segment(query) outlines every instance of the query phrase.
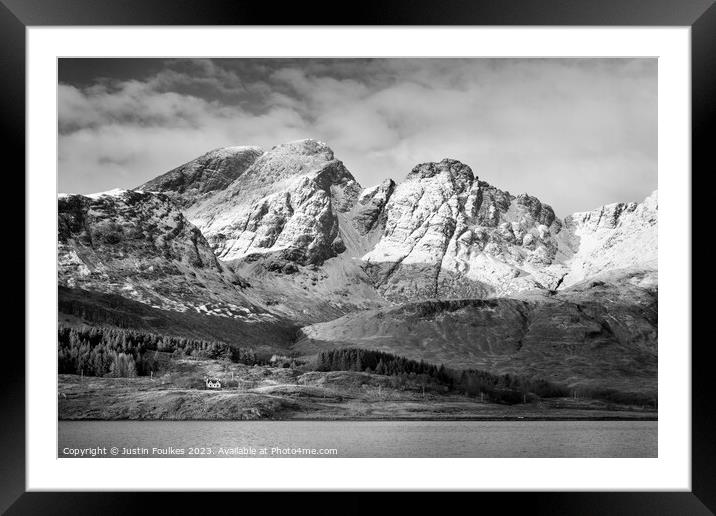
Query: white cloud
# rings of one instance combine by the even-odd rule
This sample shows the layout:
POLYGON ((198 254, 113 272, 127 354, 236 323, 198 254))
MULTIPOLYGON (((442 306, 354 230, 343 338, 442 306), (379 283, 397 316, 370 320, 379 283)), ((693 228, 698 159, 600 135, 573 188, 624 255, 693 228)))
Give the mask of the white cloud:
POLYGON ((273 62, 255 60, 170 62, 163 71, 145 80, 103 81, 85 88, 60 84, 60 190, 85 192, 135 186, 210 149, 224 145, 257 144, 266 148, 296 138, 312 137, 326 141, 365 187, 391 176, 400 182, 416 163, 454 157, 470 165, 479 177, 514 193, 528 192, 553 205, 560 215, 620 200, 639 200, 656 187, 656 65, 654 60, 397 60, 339 61, 302 60, 273 62))

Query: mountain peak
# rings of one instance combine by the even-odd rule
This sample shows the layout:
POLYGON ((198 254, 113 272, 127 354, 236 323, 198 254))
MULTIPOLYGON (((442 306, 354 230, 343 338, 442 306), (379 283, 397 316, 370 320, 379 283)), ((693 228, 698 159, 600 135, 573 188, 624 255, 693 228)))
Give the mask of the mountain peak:
POLYGON ((472 182, 475 178, 471 168, 467 165, 457 160, 449 158, 445 158, 438 162, 430 162, 422 163, 414 167, 405 180, 429 178, 442 174, 446 174, 456 179, 462 179, 472 182))
POLYGON ((264 152, 260 146, 256 145, 235 145, 231 146, 220 147, 209 152, 223 152, 232 154, 250 151, 260 152, 264 152))
POLYGON ((250 167, 264 152, 259 146, 228 146, 214 149, 139 186, 138 190, 163 192, 174 196, 181 206, 185 206, 193 203, 207 194, 219 190, 223 190, 250 167))
POLYGON ((338 213, 344 214, 350 211, 362 189, 351 174, 325 143, 314 139, 303 139, 275 146, 255 160, 249 168, 226 189, 206 201, 192 206, 188 211, 189 217, 207 237, 217 255, 223 260, 234 261, 243 259, 257 261, 264 258, 271 268, 288 261, 303 264, 318 264, 342 251, 344 247, 338 236, 338 213))
POLYGON ((196 158, 189 163, 196 161, 207 161, 213 159, 225 159, 233 157, 237 155, 249 153, 258 154, 263 154, 263 150, 261 147, 252 145, 237 145, 231 146, 219 147, 211 150, 196 158))
POLYGON ((279 183, 299 181, 313 181, 323 189, 327 189, 336 184, 355 183, 354 178, 340 160, 336 159, 333 151, 326 143, 313 139, 303 139, 276 145, 257 159, 242 178, 227 190, 227 196, 232 197, 238 192, 271 190, 273 186, 279 183))
POLYGON ((274 146, 271 150, 272 153, 281 154, 317 155, 321 155, 327 160, 331 160, 335 159, 333 151, 326 143, 315 139, 308 138, 306 139, 297 140, 274 146))

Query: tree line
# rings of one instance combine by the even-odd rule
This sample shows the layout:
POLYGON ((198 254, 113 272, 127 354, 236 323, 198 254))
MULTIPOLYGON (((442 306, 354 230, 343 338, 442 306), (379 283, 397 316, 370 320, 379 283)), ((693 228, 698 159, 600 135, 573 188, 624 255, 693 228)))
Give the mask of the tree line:
POLYGON ((444 365, 437 366, 423 361, 416 361, 400 356, 380 351, 357 348, 347 348, 345 349, 337 349, 320 352, 317 357, 316 367, 317 371, 362 371, 389 376, 405 374, 425 375, 438 380, 443 383, 449 383, 451 379, 444 365))
POLYGON ((486 396, 489 400, 511 404, 529 401, 536 397, 545 398, 552 398, 569 396, 569 389, 565 386, 539 378, 530 378, 522 375, 508 374, 496 375, 482 370, 468 369, 469 370, 451 371, 456 380, 455 387, 469 395, 477 395, 486 396))
POLYGON ((77 328, 59 326, 58 331, 58 373, 63 374, 84 374, 90 376, 134 377, 148 375, 158 370, 159 364, 158 352, 172 353, 176 357, 189 356, 201 359, 216 359, 251 365, 262 365, 268 363, 267 357, 260 357, 251 349, 238 348, 222 342, 170 336, 119 328, 85 326, 77 328))
POLYGON ((463 392, 469 395, 479 395, 488 400, 501 403, 520 403, 536 397, 562 397, 570 395, 566 387, 541 379, 533 379, 511 374, 497 375, 484 371, 471 369, 467 370, 448 369, 443 365, 437 365, 375 350, 356 348, 346 348, 323 351, 318 354, 316 360, 316 370, 321 371, 360 371, 391 376, 422 376, 426 379, 431 379, 444 386, 450 391, 463 392))

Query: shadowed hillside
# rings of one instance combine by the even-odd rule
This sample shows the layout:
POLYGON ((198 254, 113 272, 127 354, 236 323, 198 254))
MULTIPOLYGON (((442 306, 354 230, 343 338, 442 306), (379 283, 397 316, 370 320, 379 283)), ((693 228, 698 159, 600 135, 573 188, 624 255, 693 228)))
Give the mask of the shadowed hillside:
POLYGON ((610 275, 609 282, 593 280, 553 295, 531 295, 518 299, 458 300, 428 301, 354 313, 336 320, 303 328, 301 337, 293 349, 301 353, 310 354, 337 347, 357 347, 375 349, 460 368, 474 367, 501 374, 508 373, 539 376, 573 385, 615 387, 644 391, 656 390, 657 352, 657 296, 649 281, 650 274, 627 272, 620 276, 610 275))
POLYGON ((240 320, 188 312, 182 313, 169 310, 163 310, 116 295, 85 291, 59 286, 58 291, 59 321, 65 324, 103 326, 113 326, 168 334, 198 339, 219 340, 234 345, 273 349, 284 349, 294 340, 298 327, 287 321, 279 321, 250 323, 240 320))

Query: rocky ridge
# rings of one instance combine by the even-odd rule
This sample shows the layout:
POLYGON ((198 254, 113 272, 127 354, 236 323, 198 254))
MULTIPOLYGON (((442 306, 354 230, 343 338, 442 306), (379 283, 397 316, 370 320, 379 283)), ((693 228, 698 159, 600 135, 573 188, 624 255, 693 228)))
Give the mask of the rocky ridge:
POLYGON ((215 149, 201 156, 139 186, 137 190, 164 193, 169 196, 181 207, 187 207, 199 201, 214 192, 224 190, 263 154, 263 150, 259 147, 253 146, 235 146, 215 149))
POLYGON ((563 280, 565 286, 581 281, 606 271, 637 266, 651 270, 657 270, 658 246, 658 195, 656 190, 641 203, 617 203, 606 205, 592 211, 576 213, 564 219, 564 229, 558 236, 558 257, 566 267, 568 271, 563 280))
POLYGON ((167 195, 128 190, 117 190, 93 195, 61 195, 58 200, 58 285, 65 287, 120 295, 153 308, 181 312, 191 311, 254 323, 276 321, 275 317, 262 307, 260 301, 250 299, 244 291, 249 284, 218 260, 200 230, 188 221, 167 195))
POLYGON ((551 207, 528 195, 514 196, 476 178, 470 167, 456 160, 445 159, 437 163, 426 163, 416 166, 394 192, 385 207, 385 227, 382 237, 372 250, 363 257, 364 267, 384 295, 392 300, 399 301, 412 299, 473 297, 480 298, 533 288, 551 288, 554 278, 542 271, 553 263, 557 248, 554 235, 560 232, 562 224, 556 217, 551 207))
MULTIPOLYGON (((558 219, 550 206, 527 194, 513 195, 477 178, 469 166, 451 159, 417 165, 399 185, 390 179, 364 190, 325 143, 308 139, 279 145, 264 153, 248 146, 213 151, 146 184, 142 188, 161 183, 178 201, 188 219, 200 229, 216 255, 240 273, 259 278, 259 283, 271 291, 270 279, 281 284, 281 292, 295 284, 310 294, 331 296, 349 285, 361 285, 358 306, 381 299, 393 302, 440 298, 481 298, 510 295, 535 289, 557 290, 606 270, 635 266, 655 268, 657 208, 656 192, 643 203, 620 203, 558 219), (219 156, 242 156, 240 173, 209 167, 219 156), (186 174, 186 170, 212 170, 221 178, 235 178, 229 183, 204 182, 207 173, 186 174), (193 178, 194 189, 187 189, 186 182, 173 180, 179 175, 193 178)), ((225 160, 223 169, 234 167, 225 160)))

